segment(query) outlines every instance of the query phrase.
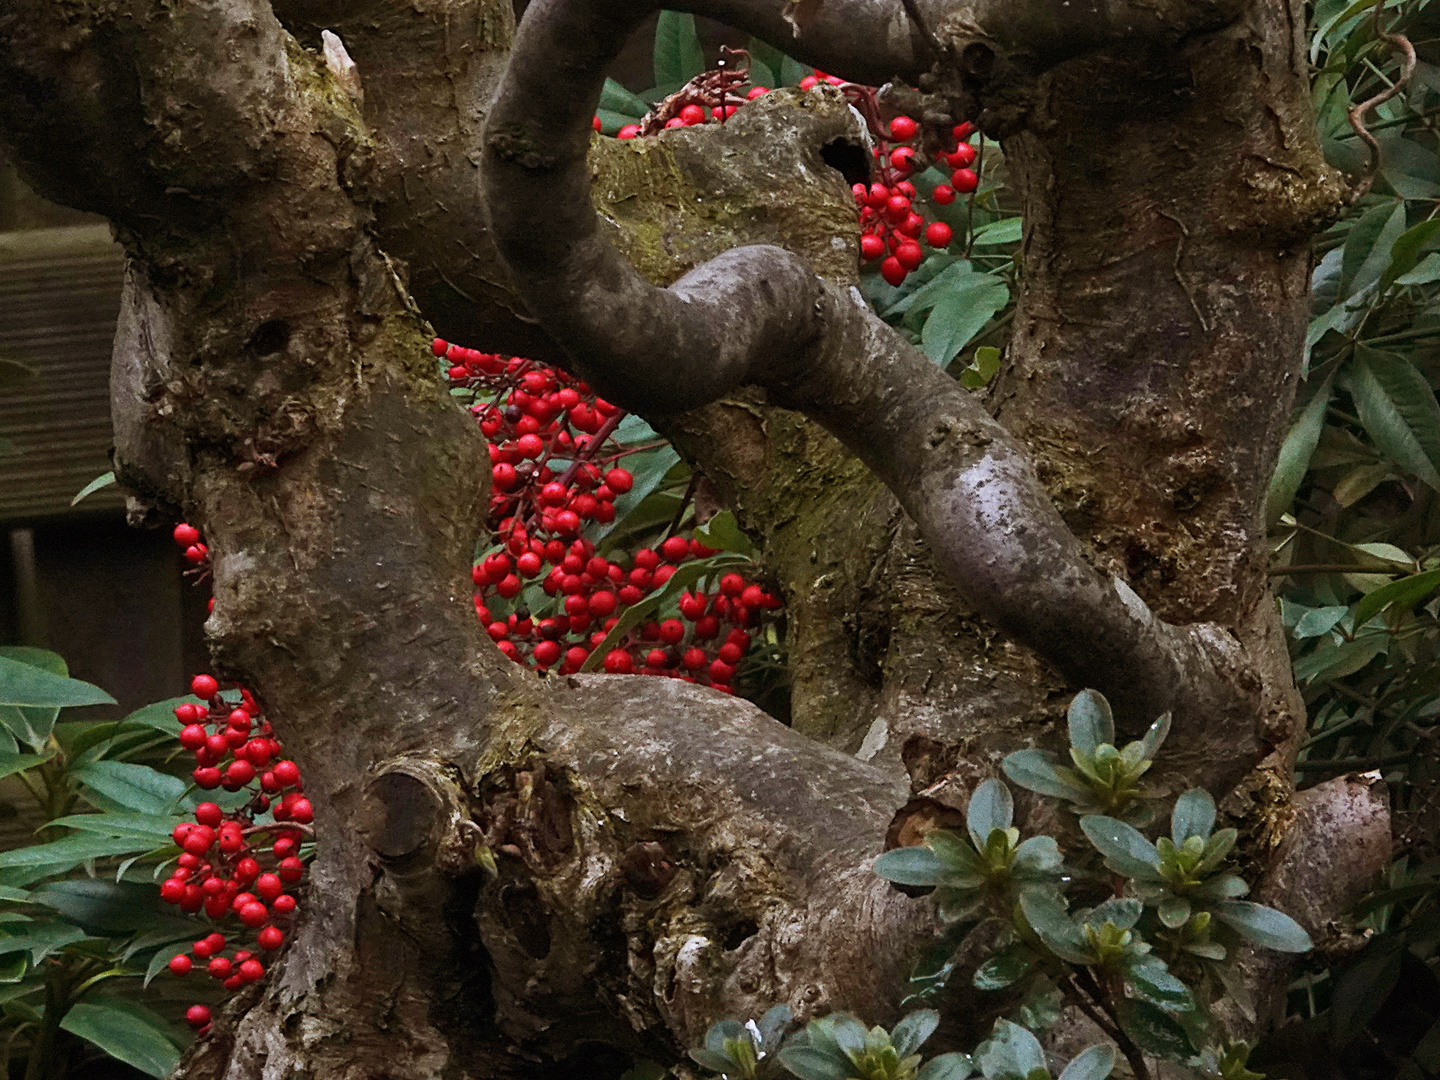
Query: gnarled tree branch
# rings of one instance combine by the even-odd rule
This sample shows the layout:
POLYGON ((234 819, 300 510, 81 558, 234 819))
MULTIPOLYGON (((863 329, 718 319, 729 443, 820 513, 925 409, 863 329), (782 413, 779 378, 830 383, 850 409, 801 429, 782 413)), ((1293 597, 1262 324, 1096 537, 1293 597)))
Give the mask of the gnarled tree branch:
POLYGON ((821 282, 801 260, 775 247, 740 248, 709 261, 664 290, 648 284, 602 235, 587 198, 589 121, 605 67, 644 10, 597 1, 541 0, 528 11, 487 126, 485 183, 497 242, 526 301, 569 351, 574 367, 618 401, 650 414, 697 406, 747 382, 762 385, 780 402, 820 420, 890 486, 956 584, 981 614, 1055 663, 1068 678, 1102 688, 1134 729, 1167 710, 1177 713, 1180 745, 1205 762, 1210 782, 1224 788, 1258 758, 1252 695, 1259 689, 1229 635, 1215 627, 1176 628, 1160 622, 1132 591, 1097 574, 1039 483, 1025 453, 968 393, 880 321, 855 293, 821 282))

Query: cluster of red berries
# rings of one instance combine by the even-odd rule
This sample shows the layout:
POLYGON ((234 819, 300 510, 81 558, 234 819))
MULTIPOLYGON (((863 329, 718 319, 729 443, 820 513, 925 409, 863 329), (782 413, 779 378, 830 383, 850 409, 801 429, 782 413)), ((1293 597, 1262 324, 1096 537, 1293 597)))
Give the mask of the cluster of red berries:
MULTIPOLYGON (((882 140, 875 150, 879 163, 879 179, 872 184, 856 183, 852 187, 862 226, 861 253, 866 262, 883 258, 879 272, 890 285, 897 286, 923 262, 924 252, 920 245, 921 235, 930 247, 944 250, 953 240, 953 229, 943 221, 927 222, 915 208, 917 190, 908 178, 917 166, 915 151, 909 144, 920 131, 912 117, 896 116, 889 124, 889 140, 882 140)), ((957 146, 940 156, 952 169, 950 184, 936 184, 929 198, 943 206, 954 202, 958 194, 974 193, 980 181, 973 168, 978 153, 968 141, 974 131, 973 125, 963 122, 951 130, 957 146)))
MULTIPOLYGON (((160 886, 160 899, 194 915, 202 912, 215 922, 236 918, 242 937, 254 933, 254 948, 268 953, 280 949, 298 904, 289 889, 302 879, 305 868, 298 854, 302 836, 309 834, 313 813, 297 763, 283 758, 283 750, 250 692, 242 688, 238 706, 225 702, 216 678, 204 673, 193 678, 190 689, 205 704, 181 703, 174 712, 182 727, 177 740, 195 756, 194 783, 204 789, 221 788, 233 792, 258 786, 245 806, 228 812, 212 801, 197 805, 193 821, 180 822, 171 835, 180 852, 173 872, 160 886), (272 821, 256 821, 268 811, 272 821)), ((231 991, 263 977, 266 968, 252 949, 241 948, 226 957, 227 938, 215 931, 169 961, 169 970, 177 976, 187 975, 202 961, 209 975, 231 991)), ((204 1030, 211 1020, 208 1007, 196 1004, 187 1011, 187 1021, 204 1030)))
MULTIPOLYGON (((695 539, 670 535, 656 550, 642 549, 624 563, 604 557, 584 532, 588 526, 609 524, 615 517, 614 499, 632 489, 633 476, 614 462, 634 451, 611 440, 625 414, 569 375, 527 359, 484 354, 436 338, 431 351, 445 361, 450 382, 476 394, 471 409, 489 443, 493 483, 489 523, 497 543, 472 569, 476 610, 490 637, 508 657, 537 671, 570 674, 580 669, 628 609, 667 584, 680 565, 719 553, 695 539), (532 592, 533 610, 518 607, 504 615, 498 610, 538 583, 543 600, 532 592)), ((721 577, 714 596, 691 591, 679 598, 678 617, 647 621, 603 656, 605 672, 665 674, 729 690, 740 659, 750 647, 761 614, 779 608, 779 600, 736 572, 721 577)))

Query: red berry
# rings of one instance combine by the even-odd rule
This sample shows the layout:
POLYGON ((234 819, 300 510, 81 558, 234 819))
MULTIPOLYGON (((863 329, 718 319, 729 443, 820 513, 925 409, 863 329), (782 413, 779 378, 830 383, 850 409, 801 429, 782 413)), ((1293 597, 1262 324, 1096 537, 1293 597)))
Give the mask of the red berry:
POLYGON ((961 141, 955 150, 946 155, 946 159, 952 168, 968 168, 975 160, 977 155, 975 149, 967 143, 961 141))
POLYGON ((953 232, 950 226, 944 222, 937 221, 930 224, 925 231, 926 242, 933 247, 942 249, 948 247, 953 239, 953 232))
POLYGON ((958 193, 966 194, 975 191, 978 186, 978 177, 975 172, 967 168, 954 170, 951 177, 951 184, 958 193))
POLYGON ((907 116, 902 115, 894 118, 890 124, 890 134, 892 139, 902 142, 911 140, 918 130, 918 126, 914 120, 907 116))
POLYGON ((891 152, 889 159, 892 167, 903 174, 909 174, 913 169, 914 150, 907 146, 902 146, 891 152))
POLYGON ((683 638, 685 631, 683 623, 676 619, 667 619, 659 625, 660 639, 670 645, 678 644, 683 638))
POLYGON ((297 903, 293 895, 285 894, 276 898, 272 906, 275 913, 281 915, 288 915, 293 913, 297 907, 297 903))
POLYGON ((269 912, 265 905, 257 901, 252 901, 239 909, 237 913, 242 923, 248 927, 260 927, 269 919, 269 912))
POLYGON ((633 672, 633 663, 629 653, 622 649, 613 649, 604 657, 604 668, 608 673, 617 674, 628 674, 633 672))
POLYGON ((193 964, 190 957, 182 953, 172 957, 168 963, 168 967, 171 972, 178 976, 184 976, 189 974, 193 968, 193 964))
POLYGON ((706 662, 706 655, 703 650, 697 647, 693 647, 686 651, 683 657, 683 663, 686 668, 692 670, 698 670, 704 666, 706 662))
POLYGON ((641 131, 640 126, 635 124, 629 124, 621 127, 616 135, 617 139, 626 140, 633 139, 639 135, 641 131))
POLYGON ((899 286, 904 280, 908 272, 897 257, 892 256, 885 259, 881 264, 881 274, 885 281, 892 286, 899 286))
POLYGON ((174 878, 168 878, 160 885, 160 896, 163 901, 170 904, 179 904, 184 896, 184 882, 174 878))
POLYGON ((206 700, 213 698, 218 692, 218 683, 213 677, 207 674, 196 675, 192 680, 191 685, 192 693, 197 697, 206 700))
POLYGON ((205 854, 214 843, 216 836, 215 831, 207 826, 198 825, 189 830, 181 845, 187 853, 198 856, 205 854))
POLYGON ((210 1009, 202 1004, 196 1004, 188 1008, 185 1015, 187 1023, 192 1027, 198 1029, 206 1027, 211 1021, 210 1009))
POLYGON ((706 119, 706 110, 698 104, 686 104, 680 111, 678 115, 680 120, 687 126, 704 123, 706 119))
POLYGON ((271 850, 277 859, 287 859, 294 855, 298 847, 296 839, 292 836, 282 836, 276 839, 271 850))
POLYGON ((292 883, 299 881, 303 875, 303 865, 297 857, 291 856, 281 860, 278 867, 278 874, 282 881, 292 883))
POLYGON ((613 468, 605 473, 605 484, 614 491, 621 494, 629 492, 633 486, 633 476, 629 471, 622 468, 613 468))
POLYGON ((249 761, 241 760, 234 760, 227 766, 222 783, 229 790, 237 790, 252 781, 255 776, 255 768, 249 761))
POLYGON ((207 967, 208 974, 212 977, 219 979, 229 978, 233 972, 232 962, 228 959, 223 957, 212 957, 209 961, 207 967))
POLYGON ((263 965, 257 960, 249 957, 240 964, 239 973, 246 982, 253 982, 263 977, 264 973, 263 965))
POLYGON ((263 950, 272 951, 280 948, 284 940, 284 933, 276 926, 267 926, 260 930, 257 936, 258 943, 263 950))
POLYGON ((963 122, 952 128, 952 136, 958 141, 962 141, 969 138, 972 133, 976 130, 974 125, 969 122, 963 122))
POLYGON ((199 531, 189 524, 183 522, 175 526, 172 535, 176 544, 182 548, 186 548, 197 543, 201 537, 199 531))
POLYGON ((954 188, 947 184, 939 184, 932 190, 931 197, 937 204, 944 205, 948 205, 954 202, 956 197, 956 193, 954 188))
POLYGON ((300 779, 300 770, 294 761, 284 760, 275 764, 273 771, 277 780, 283 785, 288 786, 295 784, 300 779))
POLYGON ((560 657, 562 651, 559 643, 552 640, 545 640, 536 644, 533 653, 535 661, 538 665, 547 667, 554 664, 560 657))
POLYGON ((885 243, 879 236, 872 233, 867 233, 861 237, 861 253, 864 260, 871 261, 882 256, 885 251, 885 243))
POLYGON ((755 85, 749 90, 746 95, 747 100, 753 100, 768 93, 769 89, 763 86, 755 85))
POLYGON ((689 543, 685 538, 677 536, 670 536, 660 545, 660 554, 666 560, 672 563, 679 563, 689 556, 689 543))
POLYGON ((616 596, 613 592, 605 591, 599 591, 590 596, 588 602, 588 611, 591 616, 597 618, 605 618, 615 611, 617 604, 616 596))
POLYGON ((724 575, 721 579, 720 584, 721 592, 728 596, 738 596, 745 589, 745 582, 741 575, 734 573, 724 575))
POLYGON ((313 820, 313 809, 309 799, 302 799, 296 800, 291 809, 291 816, 294 821, 300 824, 310 824, 313 820))
POLYGON ((907 242, 900 245, 897 249, 894 257, 906 271, 913 271, 919 267, 924 258, 922 250, 918 244, 911 242, 907 242))
POLYGON ((246 857, 237 861, 234 873, 234 880, 240 884, 247 884, 255 879, 259 872, 259 864, 254 858, 246 857))
POLYGON ((265 901, 272 901, 284 891, 283 884, 277 874, 267 872, 259 876, 255 883, 255 891, 258 897, 265 901))

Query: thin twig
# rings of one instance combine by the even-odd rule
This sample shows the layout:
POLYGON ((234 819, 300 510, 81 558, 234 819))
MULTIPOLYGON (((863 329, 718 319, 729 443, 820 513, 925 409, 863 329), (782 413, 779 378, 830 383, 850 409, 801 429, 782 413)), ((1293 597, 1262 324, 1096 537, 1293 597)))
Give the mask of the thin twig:
POLYGON ((1402 67, 1400 75, 1393 84, 1349 110, 1348 118, 1351 128, 1370 150, 1371 162, 1366 174, 1351 194, 1351 203, 1357 202, 1367 194, 1379 172, 1382 162, 1382 151, 1379 142, 1364 125, 1363 118, 1365 114, 1395 97, 1409 82, 1416 68, 1417 60, 1414 47, 1405 35, 1386 31, 1383 27, 1383 10, 1386 0, 1376 0, 1374 10, 1375 32, 1377 39, 1387 42, 1402 54, 1402 67))
POLYGON ((1385 574, 1394 575, 1404 572, 1396 568, 1386 567, 1368 567, 1356 564, 1325 563, 1321 564, 1303 564, 1280 567, 1270 567, 1266 573, 1272 576, 1284 576, 1303 573, 1337 573, 1385 574))
POLYGON ((1071 996, 1075 1004, 1110 1038, 1117 1044, 1129 1064, 1136 1080, 1151 1080, 1151 1073, 1140 1049, 1118 1024, 1110 1019, 1112 1015, 1100 986, 1088 971, 1081 969, 1075 973, 1071 996), (1077 986, 1082 993, 1075 991, 1077 986), (1099 1014, 1103 1009, 1105 1016, 1099 1014))

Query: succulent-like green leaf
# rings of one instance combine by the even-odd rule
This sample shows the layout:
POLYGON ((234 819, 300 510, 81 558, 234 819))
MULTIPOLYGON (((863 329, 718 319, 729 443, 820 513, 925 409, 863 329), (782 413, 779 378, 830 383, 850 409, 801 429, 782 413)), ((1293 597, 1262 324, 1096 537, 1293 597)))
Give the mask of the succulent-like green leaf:
POLYGON ((1144 759, 1153 760, 1169 734, 1171 726, 1171 712, 1166 712, 1154 721, 1140 742, 1144 759))
POLYGON ((1036 955, 1024 946, 1015 946, 994 955, 978 968, 972 980, 977 990, 992 991, 1003 989, 1023 979, 1033 968, 1037 960, 1036 955))
POLYGON ((1113 715, 1106 699, 1097 690, 1085 689, 1076 694, 1071 703, 1067 714, 1069 739, 1072 747, 1088 757, 1093 757, 1100 744, 1115 744, 1115 729, 1113 715))
POLYGON ((974 1071, 974 1065, 970 1056, 963 1053, 953 1052, 938 1056, 927 1063, 918 1072, 915 1080, 966 1080, 974 1071))
POLYGON ((1085 799, 1088 795, 1086 789, 1064 778, 1057 770, 1058 760, 1051 754, 1043 750, 1029 749, 1011 753, 1002 761, 1002 769, 1011 781, 1028 790, 1051 797, 1070 800, 1085 799))
POLYGON ((1101 815, 1088 815, 1080 819, 1080 827, 1094 847, 1106 858, 1106 862, 1113 870, 1126 876, 1143 880, 1152 880, 1158 877, 1156 867, 1160 859, 1157 850, 1138 830, 1123 822, 1101 815))
POLYGON ((903 1058, 914 1054, 934 1032, 940 1021, 939 1012, 929 1009, 912 1012, 902 1019, 891 1032, 890 1040, 897 1054, 903 1058))
POLYGON ((1168 896, 1158 904, 1158 916, 1162 924, 1169 929, 1177 929, 1189 921, 1191 913, 1191 902, 1185 897, 1168 896))
POLYGON ((1063 860, 1058 844, 1053 837, 1041 835, 1029 838, 1021 843, 1015 850, 1012 871, 1018 875, 1052 875, 1062 868, 1063 860))
POLYGON ((1136 996, 1170 1012, 1189 1012, 1195 1009, 1195 1001, 1188 987, 1171 973, 1163 961, 1152 954, 1128 956, 1125 963, 1126 981, 1136 996))
POLYGON ((1233 874, 1222 874, 1208 880, 1194 890, 1193 894, 1197 899, 1212 900, 1228 900, 1245 896, 1249 891, 1249 886, 1244 880, 1233 874))
POLYGON ((875 860, 874 869, 879 876, 898 884, 917 886, 932 886, 942 884, 953 871, 931 848, 924 846, 910 846, 893 849, 882 854, 875 860))
POLYGON ((975 1059, 987 1080, 1028 1080, 1037 1070, 1046 1071, 1046 1065, 1043 1050, 1039 1042, 1031 1032, 1010 1021, 1002 1019, 996 1022, 992 1036, 977 1049, 975 1059))
POLYGON ((1198 836, 1203 840, 1208 840, 1213 830, 1216 814, 1215 803, 1209 792, 1200 787, 1185 792, 1177 799, 1172 813, 1171 830, 1172 838, 1177 846, 1183 845, 1190 836, 1198 836))
POLYGON ((1291 953, 1307 952, 1314 946, 1307 932, 1291 917, 1273 908, 1247 901, 1229 900, 1215 905, 1215 915, 1242 936, 1258 944, 1276 951, 1291 953))
POLYGON ((1094 958, 1082 930, 1070 916, 1062 898, 1050 890, 1037 888, 1027 890, 1021 894, 1020 907, 1026 919, 1047 947, 1058 956, 1072 963, 1089 964, 1094 958))
POLYGON ((1116 1055, 1114 1048, 1107 1044, 1097 1044, 1088 1048, 1072 1059, 1063 1071, 1059 1080, 1104 1080, 1109 1076, 1115 1065, 1116 1055))
POLYGON ((802 1080, 851 1080, 852 1072, 848 1059, 835 1057, 810 1047, 786 1047, 778 1052, 779 1061, 787 1070, 802 1080))
POLYGON ((1143 912, 1143 904, 1137 899, 1125 897, 1109 899, 1084 914, 1080 920, 1083 924, 1098 927, 1108 923, 1124 931, 1133 928, 1143 912))
POLYGON ((1013 802, 1011 794, 1003 782, 992 778, 979 785, 972 794, 967 811, 967 829, 976 849, 983 849, 993 830, 1005 830, 1011 827, 1013 816, 1013 802))

